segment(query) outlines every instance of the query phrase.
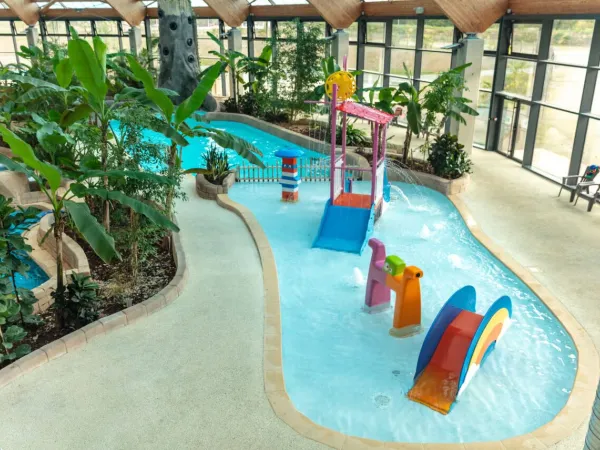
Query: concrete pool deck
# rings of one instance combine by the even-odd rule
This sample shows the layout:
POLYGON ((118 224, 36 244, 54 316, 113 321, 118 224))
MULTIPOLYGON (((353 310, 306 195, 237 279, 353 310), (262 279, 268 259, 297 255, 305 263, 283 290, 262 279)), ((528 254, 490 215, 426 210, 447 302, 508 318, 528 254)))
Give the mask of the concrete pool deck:
MULTIPOLYGON (((5 450, 35 448, 161 448, 296 449, 325 447, 296 433, 275 415, 263 390, 263 296, 262 273, 257 250, 244 224, 235 216, 211 202, 198 199, 193 192, 193 181, 186 178, 185 187, 192 203, 180 205, 178 216, 190 274, 187 286, 180 298, 163 310, 142 321, 121 329, 94 341, 78 352, 65 355, 18 379, 0 391, 0 447, 5 450)), ((483 230, 525 266, 539 268, 540 281, 553 291, 593 335, 594 341, 598 346, 597 320, 592 317, 593 296, 575 291, 576 269, 587 269, 584 283, 599 265, 599 249, 589 243, 589 253, 578 247, 568 226, 583 227, 591 218, 589 233, 598 232, 598 210, 588 215, 581 204, 582 214, 557 205, 568 202, 566 195, 552 206, 551 192, 558 192, 558 187, 521 169, 499 155, 476 153, 473 184, 464 199, 483 230), (522 211, 535 211, 544 202, 544 227, 533 217, 523 224, 522 211), (555 249, 546 247, 549 239, 568 239, 555 249), (564 289, 562 295, 542 274, 564 289), (563 265, 575 265, 573 271, 566 271, 563 265), (523 192, 523 184, 535 190, 523 192), (512 201, 518 206, 508 208, 512 201)), ((555 449, 581 449, 585 430, 583 423, 578 434, 562 442, 555 449)), ((416 445, 409 448, 439 448, 416 445)))

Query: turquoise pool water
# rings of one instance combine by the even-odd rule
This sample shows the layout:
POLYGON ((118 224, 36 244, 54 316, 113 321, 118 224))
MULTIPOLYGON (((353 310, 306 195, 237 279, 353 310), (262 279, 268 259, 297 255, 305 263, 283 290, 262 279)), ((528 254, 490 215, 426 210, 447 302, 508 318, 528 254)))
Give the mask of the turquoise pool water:
MULTIPOLYGON (((264 228, 275 254, 280 284, 283 366, 286 389, 297 409, 317 423, 350 435, 388 441, 441 443, 499 440, 529 432, 551 420, 564 405, 572 388, 577 366, 577 353, 570 337, 541 301, 513 274, 497 260, 472 236, 453 205, 443 195, 425 188, 398 183, 392 191, 392 203, 375 227, 374 236, 385 243, 389 254, 397 254, 409 264, 422 268, 423 325, 426 331, 443 304, 460 287, 471 283, 477 290, 477 312, 485 312, 494 300, 505 294, 511 296, 514 312, 512 325, 447 417, 406 399, 406 394, 412 384, 417 357, 426 332, 407 339, 396 339, 387 334, 392 322, 392 311, 371 315, 362 311, 365 289, 361 274, 366 278, 371 252, 368 247, 362 256, 311 248, 329 192, 328 183, 306 183, 301 185, 299 204, 280 203, 280 186, 276 184, 236 184, 230 193, 232 199, 250 208, 264 228)), ((367 190, 368 184, 355 182, 355 190, 367 190)))
MULTIPOLYGON (((275 152, 283 147, 301 149, 304 153, 300 160, 307 163, 319 159, 326 158, 323 154, 296 145, 250 126, 241 123, 226 121, 214 121, 209 124, 204 122, 203 125, 226 131, 250 142, 259 148, 263 154, 262 159, 265 165, 274 165, 282 160, 274 156, 275 152)), ((188 169, 200 167, 204 167, 203 153, 208 149, 213 141, 209 138, 197 137, 188 139, 190 144, 182 149, 183 169, 188 169)), ((144 133, 145 138, 152 142, 162 143, 169 145, 169 140, 159 133, 147 129, 144 133)), ((247 163, 232 150, 220 148, 228 154, 231 168, 247 163)), ((190 119, 186 121, 192 128, 199 122, 190 119)), ((116 120, 112 124, 117 134, 119 125, 116 120)))
POLYGON ((47 274, 30 258, 25 255, 20 259, 30 267, 24 275, 20 274, 16 274, 15 279, 17 287, 28 289, 32 289, 39 286, 48 280, 49 278, 47 274))

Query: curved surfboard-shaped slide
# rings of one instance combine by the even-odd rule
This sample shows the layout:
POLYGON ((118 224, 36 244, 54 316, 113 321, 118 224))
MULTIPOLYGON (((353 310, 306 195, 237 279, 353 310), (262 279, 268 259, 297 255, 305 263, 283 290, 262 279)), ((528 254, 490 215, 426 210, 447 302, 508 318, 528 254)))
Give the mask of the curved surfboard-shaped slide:
POLYGON ((429 329, 418 358, 413 387, 408 393, 408 398, 443 414, 449 413, 457 398, 465 389, 507 328, 512 314, 512 304, 509 296, 503 296, 493 303, 485 315, 475 313, 476 301, 476 292, 473 286, 465 286, 452 295, 440 311, 429 329))

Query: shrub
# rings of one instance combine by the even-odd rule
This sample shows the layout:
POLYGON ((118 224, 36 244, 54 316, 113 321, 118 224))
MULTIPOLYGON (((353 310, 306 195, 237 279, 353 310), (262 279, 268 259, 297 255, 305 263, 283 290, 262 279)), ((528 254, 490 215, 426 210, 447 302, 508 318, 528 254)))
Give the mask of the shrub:
POLYGON ((431 148, 428 160, 432 167, 435 175, 448 179, 456 179, 467 173, 471 173, 472 163, 468 155, 464 150, 464 145, 460 144, 456 135, 444 134, 437 137, 431 148))
POLYGON ((206 168, 205 178, 210 182, 214 184, 221 184, 230 171, 228 156, 226 152, 218 149, 213 143, 207 152, 205 152, 202 156, 205 162, 206 168))
POLYGON ((64 326, 71 329, 77 329, 98 319, 99 315, 98 309, 99 301, 97 294, 98 284, 91 281, 91 277, 86 275, 73 273, 71 276, 71 282, 67 285, 65 294, 62 296, 55 295, 55 291, 52 294, 55 299, 54 307, 64 326))
MULTIPOLYGON (((366 132, 352 124, 347 124, 346 135, 346 144, 349 146, 355 146, 357 147, 371 145, 370 141, 366 132)), ((336 140, 338 145, 342 145, 342 126, 337 127, 336 140)))
POLYGON ((239 113, 240 111, 238 106, 234 98, 230 97, 231 98, 227 98, 223 103, 223 107, 224 105, 225 112, 232 113, 239 113))

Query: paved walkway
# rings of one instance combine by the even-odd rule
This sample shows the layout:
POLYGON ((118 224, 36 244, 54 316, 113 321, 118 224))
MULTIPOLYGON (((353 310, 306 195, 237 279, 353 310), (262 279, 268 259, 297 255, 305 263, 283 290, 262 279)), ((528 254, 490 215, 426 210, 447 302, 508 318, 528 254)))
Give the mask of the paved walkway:
POLYGON ((189 281, 183 295, 167 307, 137 323, 96 339, 82 349, 58 358, 0 390, 0 446, 3 450, 96 449, 255 449, 259 450, 316 449, 324 447, 299 435, 275 416, 263 391, 262 359, 263 343, 263 308, 261 268, 253 242, 241 220, 212 202, 200 200, 192 191, 193 183, 188 178, 186 187, 190 202, 179 207, 178 216, 189 269, 189 281))
MULTIPOLYGON (((194 196, 191 179, 185 184, 191 202, 180 207, 179 219, 190 272, 188 285, 182 296, 163 310, 137 323, 95 340, 83 349, 53 361, 0 390, 0 446, 3 450, 88 448, 107 449, 164 448, 193 449, 310 449, 323 447, 298 435, 274 415, 263 392, 262 369, 263 318, 261 270, 254 245, 241 220, 211 202, 203 201, 194 196)), ((600 310, 592 283, 600 276, 600 207, 589 215, 582 204, 575 209, 570 205, 566 194, 557 200, 558 187, 522 169, 515 163, 497 154, 476 151, 473 156, 476 166, 472 184, 464 199, 484 231, 525 266, 538 270, 535 274, 571 311, 590 333, 596 345, 600 347, 600 310)), ((581 450, 586 427, 582 426, 578 434, 554 448, 581 450)))

